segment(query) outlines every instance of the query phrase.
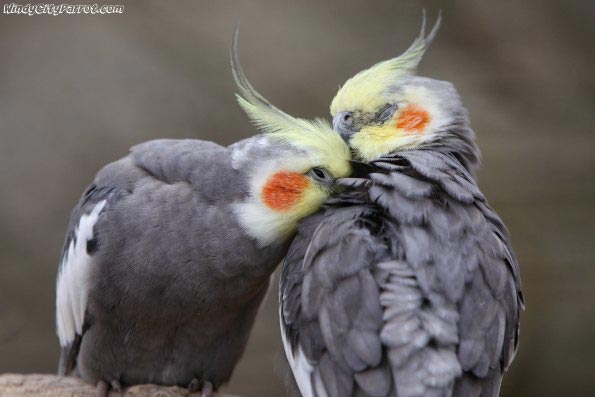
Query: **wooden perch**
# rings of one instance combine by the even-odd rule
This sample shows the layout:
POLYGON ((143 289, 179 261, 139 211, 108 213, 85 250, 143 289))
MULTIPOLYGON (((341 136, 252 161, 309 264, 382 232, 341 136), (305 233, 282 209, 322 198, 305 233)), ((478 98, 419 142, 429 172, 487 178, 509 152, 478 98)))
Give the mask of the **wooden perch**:
MULTIPOLYGON (((96 388, 80 379, 72 377, 62 377, 54 375, 38 374, 2 374, 0 377, 0 397, 22 397, 26 396, 49 397, 96 397, 96 388)), ((200 393, 188 394, 187 390, 179 387, 161 386, 148 384, 134 386, 127 388, 120 393, 112 391, 108 396, 113 397, 119 396, 126 397, 200 397, 200 393)), ((234 397, 227 395, 217 394, 213 397, 234 397)))

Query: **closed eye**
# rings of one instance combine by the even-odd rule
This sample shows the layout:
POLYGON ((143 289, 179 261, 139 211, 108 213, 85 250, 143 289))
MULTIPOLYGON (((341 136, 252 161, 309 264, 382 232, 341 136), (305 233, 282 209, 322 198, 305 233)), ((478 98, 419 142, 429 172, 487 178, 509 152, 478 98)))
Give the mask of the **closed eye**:
POLYGON ((320 169, 318 168, 314 168, 312 171, 316 176, 322 179, 325 177, 325 176, 324 172, 320 169))
POLYGON ((391 119, 395 112, 398 108, 398 105, 394 104, 385 104, 376 114, 376 120, 382 123, 383 123, 391 119))
POLYGON ((327 170, 321 167, 314 167, 308 172, 308 176, 312 178, 321 182, 329 182, 333 180, 333 179, 327 170))

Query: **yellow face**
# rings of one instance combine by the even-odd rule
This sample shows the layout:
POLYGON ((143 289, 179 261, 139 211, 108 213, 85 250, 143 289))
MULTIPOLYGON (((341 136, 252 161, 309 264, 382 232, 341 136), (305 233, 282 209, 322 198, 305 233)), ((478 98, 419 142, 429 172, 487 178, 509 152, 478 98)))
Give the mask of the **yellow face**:
POLYGON ((397 111, 389 121, 382 125, 374 125, 362 128, 359 132, 354 134, 349 140, 349 144, 356 152, 358 157, 365 161, 370 161, 389 153, 397 149, 401 150, 415 147, 425 133, 427 127, 431 120, 429 112, 423 108, 415 105, 407 105, 404 110, 397 111))
POLYGON ((281 166, 265 171, 266 176, 263 181, 258 183, 260 194, 260 202, 270 211, 288 219, 297 221, 319 209, 324 202, 334 190, 336 179, 348 176, 351 169, 348 158, 343 158, 343 162, 335 163, 343 165, 338 169, 334 169, 327 163, 319 161, 318 155, 315 160, 306 156, 300 159, 295 158, 281 166))
POLYGON ((335 127, 348 142, 357 158, 364 161, 371 161, 395 151, 414 148, 436 137, 437 126, 444 122, 446 116, 434 94, 423 86, 410 86, 404 88, 392 97, 382 96, 382 105, 373 111, 347 110, 338 112, 334 120, 335 127))
POLYGON ((413 85, 407 86, 426 50, 435 36, 440 26, 440 15, 429 34, 425 35, 425 14, 419 34, 407 50, 400 56, 380 62, 348 79, 333 98, 330 108, 334 126, 349 144, 358 158, 365 161, 370 161, 392 152, 415 147, 434 138, 437 125, 442 121, 443 113, 434 98, 423 85, 413 85))
POLYGON ((310 142, 307 131, 299 139, 269 135, 271 148, 280 143, 286 152, 279 151, 279 156, 255 164, 250 174, 250 197, 245 201, 236 205, 235 210, 245 231, 256 239, 263 246, 289 238, 296 231, 299 221, 317 211, 334 191, 336 180, 348 176, 351 172, 351 153, 349 148, 337 133, 327 126, 322 135, 310 142), (287 143, 291 145, 288 152, 287 143))

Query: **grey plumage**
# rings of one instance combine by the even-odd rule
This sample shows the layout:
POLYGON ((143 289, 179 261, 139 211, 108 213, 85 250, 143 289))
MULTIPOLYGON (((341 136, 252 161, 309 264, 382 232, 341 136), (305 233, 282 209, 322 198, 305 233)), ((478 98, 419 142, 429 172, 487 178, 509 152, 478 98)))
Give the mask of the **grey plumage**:
POLYGON ((227 381, 244 349, 259 306, 267 290, 271 274, 284 255, 301 219, 317 211, 334 189, 336 179, 351 174, 350 149, 326 121, 296 119, 271 106, 245 79, 236 57, 237 30, 232 51, 232 69, 240 88, 239 103, 262 134, 226 147, 198 140, 156 140, 134 146, 129 155, 103 168, 80 200, 72 214, 57 281, 56 312, 57 331, 62 349, 59 372, 65 374, 74 371, 104 392, 108 383, 116 389, 132 384, 147 383, 186 386, 191 390, 203 387, 206 394, 227 381))
POLYGON ((440 17, 431 33, 425 37, 425 16, 421 32, 409 49, 401 56, 380 62, 350 78, 338 91, 331 104, 334 127, 349 144, 356 159, 364 162, 360 175, 341 182, 345 191, 330 202, 321 213, 303 223, 285 261, 281 282, 281 327, 287 356, 302 394, 306 396, 497 396, 503 373, 512 361, 518 342, 519 313, 522 303, 518 265, 513 255, 508 232, 479 189, 473 176, 481 157, 465 109, 452 83, 416 76, 414 72, 437 29, 440 17))
POLYGON ((518 317, 522 302, 518 266, 511 249, 508 232, 479 190, 468 168, 470 163, 445 152, 430 148, 400 152, 372 162, 373 172, 359 179, 353 178, 345 182, 348 190, 328 202, 323 211, 303 221, 284 262, 280 294, 282 328, 290 361, 304 359, 309 365, 293 365, 298 384, 307 385, 301 394, 316 396, 447 396, 495 396, 498 392, 502 374, 512 360, 518 341, 518 317), (316 387, 316 378, 323 380, 324 388, 316 387))
POLYGON ((77 291, 88 287, 88 300, 84 313, 84 325, 71 341, 63 346, 59 372, 63 374, 75 369, 77 374, 90 382, 119 380, 122 384, 152 383, 188 386, 192 379, 212 382, 215 388, 228 380, 244 348, 257 311, 268 287, 270 275, 286 251, 287 242, 279 241, 264 247, 245 235, 230 206, 247 198, 249 174, 254 162, 249 156, 233 158, 233 152, 250 151, 261 160, 276 158, 289 149, 286 144, 263 145, 268 138, 260 136, 240 142, 228 148, 199 140, 156 140, 135 146, 129 155, 103 168, 79 201, 72 214, 65 244, 65 260, 60 271, 65 283, 69 248, 77 236, 79 222, 100 202, 106 201, 93 226, 93 240, 87 242, 85 255, 91 256, 90 274, 75 287, 77 291))

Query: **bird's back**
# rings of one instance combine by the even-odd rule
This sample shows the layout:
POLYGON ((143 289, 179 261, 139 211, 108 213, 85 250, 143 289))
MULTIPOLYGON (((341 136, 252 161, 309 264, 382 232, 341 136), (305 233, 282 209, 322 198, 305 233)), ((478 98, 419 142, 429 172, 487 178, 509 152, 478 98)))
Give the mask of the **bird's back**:
POLYGON ((157 140, 134 146, 129 155, 103 168, 83 195, 72 213, 57 288, 64 298, 57 303, 58 329, 63 347, 62 371, 66 372, 77 364, 78 373, 87 380, 118 379, 124 384, 153 383, 186 385, 194 378, 204 377, 217 386, 228 379, 244 348, 254 317, 267 288, 270 271, 281 259, 284 247, 276 246, 262 249, 251 239, 246 238, 231 209, 232 204, 243 199, 248 191, 244 170, 233 168, 230 150, 210 142, 194 140, 157 140), (88 234, 81 235, 84 226, 88 234))

